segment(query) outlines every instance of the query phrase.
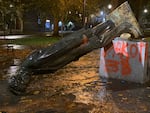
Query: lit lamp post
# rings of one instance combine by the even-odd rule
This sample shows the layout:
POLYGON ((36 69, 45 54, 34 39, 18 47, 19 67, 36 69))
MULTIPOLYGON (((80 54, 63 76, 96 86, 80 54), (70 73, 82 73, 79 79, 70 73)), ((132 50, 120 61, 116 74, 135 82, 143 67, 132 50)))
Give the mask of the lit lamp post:
POLYGON ((147 17, 148 9, 145 8, 143 11, 144 15, 144 27, 146 27, 148 22, 147 21, 147 17))
POLYGON ((107 7, 110 11, 112 9, 112 5, 110 4, 109 3, 107 7))
POLYGON ((108 7, 108 13, 110 13, 112 9, 112 4, 108 4, 107 9, 108 7))
POLYGON ((146 9, 143 10, 144 13, 148 13, 148 10, 146 9))
MULTIPOLYGON (((11 12, 10 17, 10 33, 12 33, 12 24, 13 18, 13 14, 11 12)), ((11 4, 8 6, 12 9, 14 6, 11 4)))

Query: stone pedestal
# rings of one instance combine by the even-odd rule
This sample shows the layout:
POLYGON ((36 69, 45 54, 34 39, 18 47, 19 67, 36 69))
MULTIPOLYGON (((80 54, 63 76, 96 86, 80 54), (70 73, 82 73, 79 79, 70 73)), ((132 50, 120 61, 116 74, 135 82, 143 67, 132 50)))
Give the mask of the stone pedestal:
POLYGON ((144 83, 150 80, 150 71, 149 47, 149 43, 147 42, 135 41, 131 41, 115 39, 115 40, 112 41, 113 45, 113 46, 106 51, 105 50, 104 48, 101 48, 100 55, 100 64, 99 73, 101 77, 112 78, 114 78, 129 81, 139 83, 144 83))

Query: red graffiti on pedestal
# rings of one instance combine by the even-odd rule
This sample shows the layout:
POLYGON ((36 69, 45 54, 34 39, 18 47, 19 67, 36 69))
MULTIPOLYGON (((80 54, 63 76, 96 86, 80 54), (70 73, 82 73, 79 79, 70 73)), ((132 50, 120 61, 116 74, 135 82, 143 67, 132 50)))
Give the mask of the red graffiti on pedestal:
POLYGON ((138 60, 136 61, 141 64, 141 63, 145 61, 142 60, 145 60, 146 56, 147 48, 145 48, 149 45, 144 42, 129 43, 126 41, 114 41, 113 43, 113 47, 112 47, 108 50, 101 53, 105 60, 105 66, 104 70, 108 73, 116 73, 120 71, 123 76, 127 76, 131 74, 132 70, 132 68, 130 64, 130 60, 134 59, 138 60), (144 50, 146 51, 143 51, 144 50))

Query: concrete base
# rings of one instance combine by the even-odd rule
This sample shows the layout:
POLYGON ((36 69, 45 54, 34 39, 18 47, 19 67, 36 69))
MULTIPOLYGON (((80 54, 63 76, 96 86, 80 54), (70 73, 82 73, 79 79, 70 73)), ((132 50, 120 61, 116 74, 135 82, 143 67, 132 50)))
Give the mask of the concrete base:
POLYGON ((144 83, 150 80, 150 63, 149 54, 150 56, 149 47, 149 43, 147 42, 136 41, 132 41, 122 40, 118 38, 118 39, 113 40, 113 46, 106 51, 105 52, 104 48, 101 48, 100 55, 100 64, 99 73, 101 77, 112 78, 120 79, 133 82, 140 83, 144 83))

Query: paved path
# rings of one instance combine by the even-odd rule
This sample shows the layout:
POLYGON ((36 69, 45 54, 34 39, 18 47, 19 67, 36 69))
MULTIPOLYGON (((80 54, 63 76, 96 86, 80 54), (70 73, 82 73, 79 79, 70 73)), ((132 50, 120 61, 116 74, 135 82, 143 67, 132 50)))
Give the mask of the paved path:
POLYGON ((31 36, 29 35, 8 35, 6 36, 0 36, 0 39, 17 39, 27 37, 31 36))
MULTIPOLYGON (((79 61, 73 62, 69 64, 63 68, 54 73, 50 74, 38 75, 33 75, 32 80, 27 89, 28 95, 20 96, 16 96, 9 92, 6 79, 0 80, 0 111, 4 111, 7 113, 150 113, 150 84, 144 85, 136 84, 118 80, 109 80, 100 78, 98 70, 99 68, 99 50, 90 53, 79 59, 79 61)), ((0 75, 4 75, 6 70, 2 70, 0 75)), ((23 50, 18 53, 22 54, 23 50)))

